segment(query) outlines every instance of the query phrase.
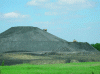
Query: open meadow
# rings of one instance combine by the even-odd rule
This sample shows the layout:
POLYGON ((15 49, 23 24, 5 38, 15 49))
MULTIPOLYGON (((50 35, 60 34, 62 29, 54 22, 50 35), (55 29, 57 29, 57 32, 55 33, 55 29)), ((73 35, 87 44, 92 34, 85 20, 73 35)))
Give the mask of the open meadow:
POLYGON ((100 62, 82 62, 80 63, 73 63, 59 64, 47 64, 41 65, 27 64, 27 63, 15 65, 7 66, 0 66, 0 74, 100 74, 100 62))

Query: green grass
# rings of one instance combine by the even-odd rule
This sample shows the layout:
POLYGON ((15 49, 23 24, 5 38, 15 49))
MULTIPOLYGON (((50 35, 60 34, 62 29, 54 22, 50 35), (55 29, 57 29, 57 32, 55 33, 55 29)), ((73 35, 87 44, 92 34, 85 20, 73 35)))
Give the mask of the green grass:
POLYGON ((73 63, 59 64, 52 64, 38 65, 24 64, 9 66, 0 66, 0 70, 1 74, 100 74, 100 62, 85 62, 81 63, 73 63))

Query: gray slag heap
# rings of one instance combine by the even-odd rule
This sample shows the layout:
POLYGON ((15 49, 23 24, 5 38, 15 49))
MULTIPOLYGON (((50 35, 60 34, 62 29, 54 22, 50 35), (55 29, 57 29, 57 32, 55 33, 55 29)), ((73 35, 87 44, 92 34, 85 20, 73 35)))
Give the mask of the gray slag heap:
POLYGON ((0 34, 0 53, 9 52, 23 52, 21 51, 27 52, 25 51, 34 52, 48 51, 63 52, 68 52, 83 51, 97 51, 97 50, 87 43, 70 42, 67 41, 57 37, 47 32, 36 27, 25 26, 22 26, 18 27, 12 27, 4 32, 0 34))

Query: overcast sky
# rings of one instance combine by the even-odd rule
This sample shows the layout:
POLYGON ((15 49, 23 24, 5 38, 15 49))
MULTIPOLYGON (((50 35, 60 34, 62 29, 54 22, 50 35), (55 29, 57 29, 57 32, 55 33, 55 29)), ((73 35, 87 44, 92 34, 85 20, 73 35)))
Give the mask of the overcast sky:
POLYGON ((30 26, 37 27, 41 29, 47 29, 48 32, 52 34, 70 42, 71 42, 75 39, 79 42, 87 42, 91 44, 94 43, 100 43, 100 0, 0 0, 0 34, 11 27, 18 26, 30 26))

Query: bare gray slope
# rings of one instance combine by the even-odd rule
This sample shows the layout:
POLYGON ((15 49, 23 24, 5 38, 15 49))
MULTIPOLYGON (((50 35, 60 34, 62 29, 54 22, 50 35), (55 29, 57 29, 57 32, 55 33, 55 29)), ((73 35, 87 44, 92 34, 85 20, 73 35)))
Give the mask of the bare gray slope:
POLYGON ((36 27, 13 27, 4 32, 0 34, 0 38, 4 39, 2 40, 16 41, 66 41, 64 40, 59 38, 51 34, 36 27))
POLYGON ((87 43, 82 43, 74 42, 76 43, 66 41, 51 34, 47 32, 36 27, 26 27, 22 26, 20 27, 12 27, 4 32, 0 34, 0 53, 12 51, 20 51, 18 52, 25 51, 34 52, 49 51, 64 52, 68 52, 83 51, 97 51, 97 50, 87 43))

